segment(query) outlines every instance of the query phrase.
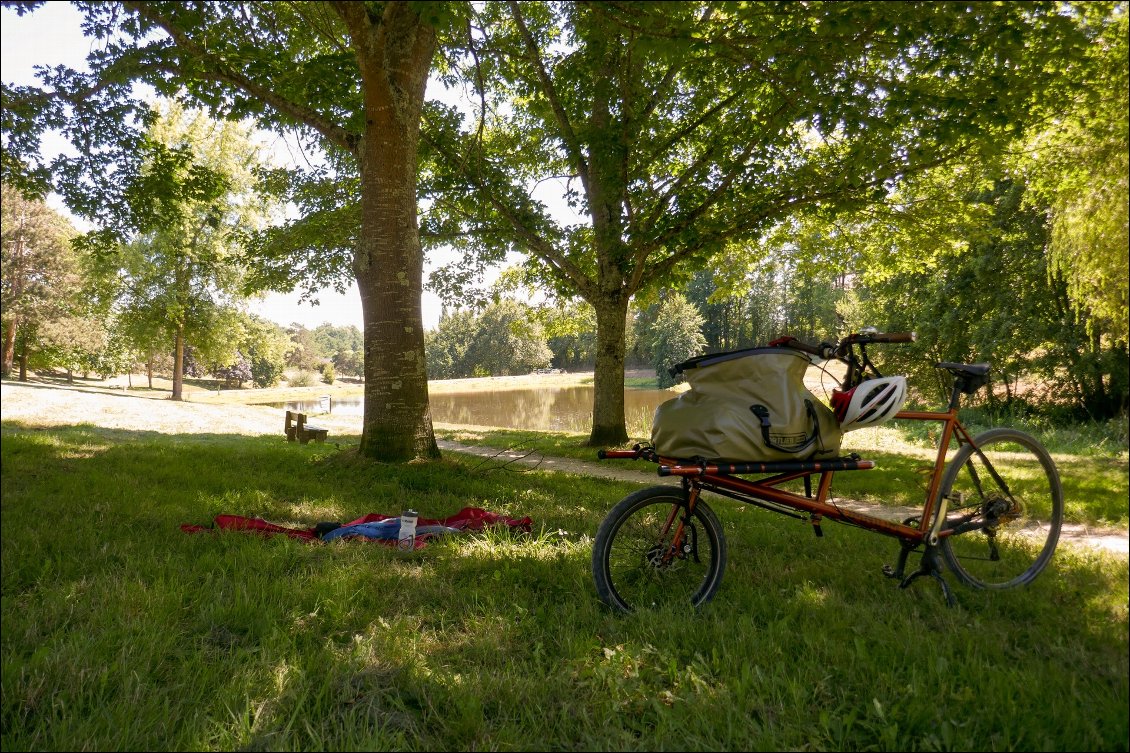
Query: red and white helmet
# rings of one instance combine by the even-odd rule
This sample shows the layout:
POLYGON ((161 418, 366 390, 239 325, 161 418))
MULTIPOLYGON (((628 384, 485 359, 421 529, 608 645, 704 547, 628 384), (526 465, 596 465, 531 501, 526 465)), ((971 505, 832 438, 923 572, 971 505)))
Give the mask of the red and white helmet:
POLYGON ((864 382, 851 390, 844 392, 833 390, 831 401, 833 409, 843 431, 847 431, 882 424, 892 419, 898 413, 906 399, 906 379, 903 375, 872 379, 864 382))

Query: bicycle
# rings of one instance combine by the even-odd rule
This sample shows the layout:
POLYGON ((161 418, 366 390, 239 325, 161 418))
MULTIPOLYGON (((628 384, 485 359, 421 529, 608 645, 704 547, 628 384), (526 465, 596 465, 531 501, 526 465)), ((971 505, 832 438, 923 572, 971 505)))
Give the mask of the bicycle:
MULTIPOLYGON (((956 598, 942 574, 942 560, 959 581, 975 589, 1006 589, 1031 583, 1047 566, 1057 546, 1063 518, 1063 493, 1057 469, 1048 451, 1032 436, 1010 428, 996 428, 974 437, 957 418, 961 394, 973 394, 987 383, 990 363, 966 364, 943 362, 935 365, 953 375, 951 398, 945 411, 899 410, 895 420, 940 422, 942 427, 921 513, 897 522, 843 506, 829 495, 835 473, 873 469, 876 464, 857 455, 812 461, 722 463, 660 457, 651 446, 638 444, 630 450, 600 450, 597 457, 643 459, 657 464, 659 477, 681 477, 681 486, 655 486, 638 491, 621 500, 601 522, 593 546, 592 571, 598 594, 607 605, 621 612, 670 604, 704 605, 720 587, 727 559, 727 544, 720 521, 702 497, 706 491, 809 522, 819 538, 823 519, 840 522, 899 539, 900 549, 896 566, 885 565, 882 572, 905 588, 924 575, 939 583, 948 606, 956 606, 956 598), (921 548, 921 561, 916 571, 906 573, 907 557, 921 548), (780 486, 802 479, 804 494, 780 486), (958 447, 948 464, 947 457, 954 441, 958 447)), ((915 334, 866 331, 814 346, 786 337, 787 347, 824 360, 837 360, 848 366, 841 385, 846 392, 871 378, 883 378, 866 353, 867 344, 913 342, 915 334)))

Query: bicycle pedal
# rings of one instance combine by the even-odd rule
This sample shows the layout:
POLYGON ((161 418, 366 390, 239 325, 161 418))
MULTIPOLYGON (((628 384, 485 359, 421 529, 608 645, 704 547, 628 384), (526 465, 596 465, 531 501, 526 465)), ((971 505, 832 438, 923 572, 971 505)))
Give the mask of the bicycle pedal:
POLYGON ((904 568, 897 568, 888 564, 884 564, 882 567, 882 573, 886 578, 891 579, 901 580, 905 577, 904 568))

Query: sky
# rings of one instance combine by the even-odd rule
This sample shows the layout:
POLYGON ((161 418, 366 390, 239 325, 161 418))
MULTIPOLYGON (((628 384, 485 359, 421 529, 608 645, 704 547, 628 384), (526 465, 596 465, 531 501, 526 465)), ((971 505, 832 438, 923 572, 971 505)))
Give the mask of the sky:
MULTIPOLYGON (((19 17, 15 11, 6 7, 0 10, 0 79, 7 84, 36 84, 33 67, 37 65, 66 65, 84 70, 86 56, 91 48, 92 40, 83 37, 80 26, 82 16, 67 2, 49 2, 32 13, 19 17)), ((299 294, 269 294, 264 298, 249 305, 251 311, 283 325, 298 323, 310 328, 326 322, 339 326, 352 325, 362 329, 362 314, 360 298, 356 283, 352 283, 343 295, 327 288, 318 295, 319 305, 299 302, 299 294)), ((434 295, 425 291, 422 297, 423 321, 426 329, 433 329, 438 321, 441 309, 440 300, 434 295)), ((61 138, 44 139, 44 151, 58 152, 69 147, 61 138)), ((51 196, 48 201, 53 207, 69 215, 58 196, 51 196)), ((289 159, 287 149, 276 149, 274 153, 285 161, 289 159)), ((432 266, 430 261, 425 267, 425 280, 432 266)), ((441 260, 446 255, 433 252, 435 258, 441 260)), ((277 138, 267 135, 266 140, 278 142, 277 138)))

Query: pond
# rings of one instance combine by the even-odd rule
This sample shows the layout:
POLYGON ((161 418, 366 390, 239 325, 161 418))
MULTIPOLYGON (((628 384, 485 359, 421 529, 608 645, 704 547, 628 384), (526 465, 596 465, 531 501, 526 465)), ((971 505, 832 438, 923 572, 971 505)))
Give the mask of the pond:
MULTIPOLYGON (((433 421, 437 422, 543 431, 589 432, 592 426, 593 386, 547 387, 437 394, 430 396, 433 421)), ((644 389, 625 389, 625 410, 628 432, 636 437, 650 434, 652 416, 656 406, 678 394, 669 391, 644 389)), ((330 414, 362 416, 363 412, 363 397, 333 398, 330 405, 330 414)), ((323 411, 319 400, 281 402, 272 406, 313 414, 323 411)))

